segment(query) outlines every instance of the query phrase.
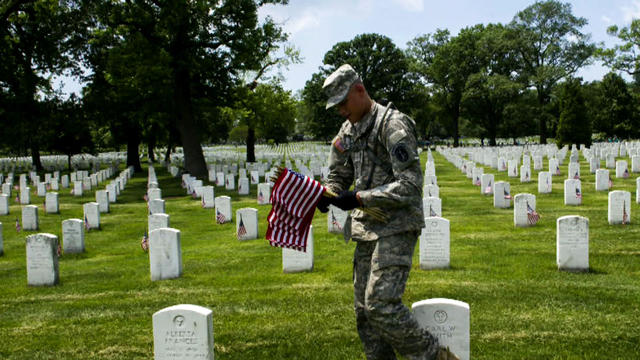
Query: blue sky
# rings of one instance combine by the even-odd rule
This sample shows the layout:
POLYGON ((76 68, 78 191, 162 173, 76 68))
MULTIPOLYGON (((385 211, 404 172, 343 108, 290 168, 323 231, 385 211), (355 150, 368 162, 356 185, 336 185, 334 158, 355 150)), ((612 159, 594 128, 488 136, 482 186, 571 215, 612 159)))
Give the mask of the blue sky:
MULTIPOLYGON (((267 6, 260 9, 260 17, 270 16, 284 27, 285 31, 290 34, 289 43, 299 49, 304 61, 281 70, 284 77, 284 87, 294 93, 303 88, 306 82, 322 63, 323 55, 338 42, 351 40, 357 35, 365 33, 377 33, 390 37, 399 48, 405 49, 408 42, 418 35, 432 33, 438 28, 449 29, 452 34, 456 34, 461 28, 481 23, 509 23, 516 13, 535 2, 530 0, 450 0, 446 1, 426 0, 289 0, 289 5, 267 6)), ((574 0, 568 1, 572 6, 573 14, 588 19, 588 24, 582 31, 591 34, 593 41, 611 46, 615 43, 615 38, 607 35, 606 30, 610 25, 624 26, 629 24, 633 18, 640 18, 640 0, 574 0)), ((597 63, 583 68, 577 75, 587 81, 598 80, 609 71, 597 63)), ((73 80, 56 80, 57 84, 63 83, 65 92, 79 92, 80 85, 73 80)))
MULTIPOLYGON (((450 0, 446 1, 426 0, 290 0, 287 6, 265 6, 259 13, 263 17, 268 15, 281 24, 290 35, 289 42, 300 50, 303 60, 302 64, 291 65, 288 70, 283 70, 285 88, 294 92, 303 88, 305 83, 322 63, 323 55, 338 42, 351 40, 357 35, 364 33, 377 33, 390 37, 399 48, 405 49, 408 42, 418 35, 432 33, 439 28, 449 29, 452 34, 456 34, 461 28, 481 23, 509 23, 517 12, 531 5, 535 1, 513 0, 450 0)), ((615 38, 605 32, 610 25, 624 26, 630 24, 632 18, 640 18, 640 0, 575 0, 567 2, 572 5, 573 14, 588 19, 588 25, 583 28, 583 32, 591 34, 593 41, 611 46, 615 43, 615 38)), ((598 80, 609 71, 597 63, 584 68, 577 74, 587 81, 598 80)))

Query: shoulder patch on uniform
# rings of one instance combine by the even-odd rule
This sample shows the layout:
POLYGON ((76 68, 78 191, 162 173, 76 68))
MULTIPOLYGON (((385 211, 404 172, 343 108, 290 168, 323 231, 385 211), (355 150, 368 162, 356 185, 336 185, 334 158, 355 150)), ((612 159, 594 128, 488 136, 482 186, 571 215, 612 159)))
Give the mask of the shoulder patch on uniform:
POLYGON ((391 152, 392 154, 399 162, 404 163, 410 160, 409 150, 406 144, 402 143, 396 143, 392 148, 391 152))
POLYGON ((344 147, 344 146, 340 137, 338 136, 336 136, 333 141, 332 144, 340 153, 344 153, 346 150, 344 147))
POLYGON ((389 142, 391 145, 395 145, 396 144, 408 135, 404 129, 400 129, 391 134, 389 138, 389 142))

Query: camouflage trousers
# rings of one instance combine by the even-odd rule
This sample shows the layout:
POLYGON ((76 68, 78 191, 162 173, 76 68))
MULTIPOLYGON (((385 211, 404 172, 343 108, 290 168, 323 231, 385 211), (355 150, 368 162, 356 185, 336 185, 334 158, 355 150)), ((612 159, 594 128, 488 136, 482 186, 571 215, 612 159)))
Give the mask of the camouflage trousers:
POLYGON ((354 302, 358 332, 368 360, 391 360, 396 359, 395 351, 410 360, 429 360, 435 358, 438 348, 438 340, 426 331, 420 328, 413 314, 401 301, 411 266, 413 252, 417 241, 418 233, 413 231, 380 238, 376 241, 358 241, 354 255, 353 279, 354 283, 354 302))

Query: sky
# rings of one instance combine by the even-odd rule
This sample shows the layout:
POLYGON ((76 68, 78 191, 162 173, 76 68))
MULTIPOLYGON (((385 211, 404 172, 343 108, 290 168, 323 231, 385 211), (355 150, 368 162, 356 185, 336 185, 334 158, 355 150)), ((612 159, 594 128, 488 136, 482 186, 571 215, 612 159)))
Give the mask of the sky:
MULTIPOLYGON (((405 49, 407 43, 417 36, 434 32, 438 29, 448 29, 454 36, 462 28, 478 24, 499 23, 508 24, 517 13, 535 2, 531 0, 329 0, 290 0, 288 5, 268 5, 261 8, 258 14, 262 20, 268 15, 282 26, 289 35, 289 44, 298 49, 302 58, 302 63, 290 65, 288 69, 281 69, 284 80, 283 86, 294 93, 301 89, 322 64, 323 55, 339 42, 349 41, 359 34, 368 33, 377 33, 391 38, 397 47, 405 49)), ((592 41, 599 43, 603 42, 609 47, 616 43, 616 38, 607 34, 606 30, 610 25, 627 26, 633 18, 640 18, 640 0, 572 0, 567 2, 572 5, 573 14, 588 19, 588 25, 582 29, 584 33, 591 34, 592 41)), ((586 81, 600 80, 609 70, 596 62, 579 70, 577 74, 586 81)), ((80 85, 69 78, 57 81, 62 84, 65 92, 79 92, 80 85)))

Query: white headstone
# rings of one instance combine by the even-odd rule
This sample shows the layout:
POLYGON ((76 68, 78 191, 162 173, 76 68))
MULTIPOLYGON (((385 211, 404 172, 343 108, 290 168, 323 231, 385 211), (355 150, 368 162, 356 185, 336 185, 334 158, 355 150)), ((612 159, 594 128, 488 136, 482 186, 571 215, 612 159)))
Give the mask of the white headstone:
POLYGON ((518 161, 514 160, 509 160, 508 163, 508 176, 511 177, 517 177, 518 175, 518 161))
POLYGON ((414 314, 421 327, 427 330, 438 339, 440 346, 448 346, 452 352, 458 356, 461 360, 470 360, 470 311, 469 304, 456 300, 439 298, 435 298, 412 303, 412 309, 414 314))
POLYGON ((22 207, 22 229, 32 231, 38 230, 38 226, 39 222, 38 217, 38 207, 34 205, 29 205, 22 207))
POLYGON ((9 215, 10 210, 9 203, 9 196, 8 196, 4 194, 0 194, 0 215, 9 215))
POLYGON ((46 194, 46 183, 42 182, 39 182, 37 185, 37 196, 40 197, 44 197, 46 194))
POLYGON ((600 167, 600 160, 597 156, 593 156, 589 161, 590 171, 591 174, 594 174, 600 167))
POLYGON ((11 197, 12 193, 11 184, 7 183, 3 183, 5 184, 2 184, 2 194, 4 194, 10 197, 11 197))
POLYGON ((201 203, 203 208, 215 208, 215 191, 213 186, 203 186, 201 192, 202 190, 202 194, 201 203))
POLYGON ((212 310, 195 305, 182 304, 165 308, 153 314, 154 360, 172 360, 176 359, 191 360, 214 360, 214 339, 212 315, 212 310))
POLYGON ((47 194, 46 192, 45 203, 45 213, 52 214, 59 213, 59 203, 58 199, 59 197, 57 192, 48 192, 47 194))
MULTIPOLYGON (((432 184, 425 184, 423 187, 423 196, 426 197, 439 197, 439 189, 438 185, 432 184)), ((487 175, 488 174, 484 174, 483 176, 487 175)))
POLYGON ((433 175, 429 175, 424 177, 423 183, 425 186, 428 185, 437 185, 437 176, 433 175))
POLYGON ((149 215, 161 213, 166 213, 165 206, 165 200, 160 199, 156 199, 148 202, 149 211, 149 215))
POLYGON ((223 186, 226 184, 225 181, 225 173, 223 172, 217 172, 216 177, 216 186, 223 186))
POLYGON ((259 185, 258 183, 257 198, 257 203, 260 205, 270 204, 271 186, 269 183, 260 183, 259 185))
POLYGON ((235 188, 235 176, 232 174, 227 174, 225 178, 225 189, 228 190, 234 190, 235 188))
POLYGON ((180 237, 180 231, 172 228, 159 228, 149 232, 149 252, 151 279, 153 281, 177 278, 181 276, 182 272, 182 263, 180 237))
POLYGON ((552 191, 552 176, 550 172, 548 172, 542 171, 538 173, 538 193, 542 194, 551 193, 552 191))
POLYGON ((155 213, 157 214, 152 214, 148 216, 148 231, 150 232, 157 229, 164 228, 169 228, 170 226, 170 218, 168 214, 160 213, 155 213))
POLYGON ((83 204, 84 216, 85 225, 87 229, 100 229, 100 219, 99 204, 95 202, 91 202, 83 204))
POLYGON ((449 268, 450 264, 450 224, 449 220, 439 217, 431 217, 425 220, 425 228, 422 229, 421 233, 419 246, 420 260, 420 268, 424 270, 445 268, 449 268))
POLYGON ((628 178, 630 174, 629 175, 629 171, 626 160, 618 160, 620 161, 616 161, 616 178, 628 178))
POLYGON ((282 249, 282 255, 283 273, 292 273, 308 271, 312 271, 314 264, 314 246, 313 225, 310 227, 307 239, 307 243, 306 252, 285 248, 282 249))
POLYGON ((82 196, 83 194, 83 190, 82 181, 74 181, 73 194, 75 196, 82 196))
POLYGON ((84 238, 84 222, 80 219, 67 219, 62 222, 63 244, 63 251, 66 253, 81 253, 85 251, 84 238))
POLYGON ((579 163, 574 162, 570 162, 568 166, 568 173, 567 175, 568 179, 580 179, 580 167, 579 163))
POLYGON ((111 203, 115 203, 117 200, 117 191, 118 193, 117 187, 115 183, 111 183, 106 186, 107 193, 109 198, 109 202, 111 203))
POLYGON ((543 160, 542 156, 534 155, 533 158, 533 167, 534 171, 541 171, 543 168, 543 160))
POLYGON ((236 235, 238 240, 250 240, 258 238, 258 210, 253 208, 241 208, 236 211, 236 235))
POLYGON ((606 168, 613 169, 615 169, 616 165, 616 163, 614 155, 610 154, 609 153, 606 157, 606 165, 605 163, 606 168))
POLYGON ((214 220, 219 224, 226 223, 232 221, 231 197, 226 196, 219 196, 215 198, 216 219, 214 220))
POLYGON ((481 194, 487 195, 491 195, 494 193, 494 189, 495 183, 493 174, 483 174, 481 177, 481 194))
POLYGON ((52 178, 50 182, 50 187, 52 191, 59 191, 60 189, 59 183, 57 179, 58 178, 52 178))
POLYGON ((162 199, 162 193, 161 189, 157 188, 152 188, 154 189, 148 189, 147 191, 148 201, 149 201, 157 199, 162 199))
POLYGON ((566 179, 564 182, 564 205, 582 205, 582 196, 581 181, 574 179, 566 179))
POLYGON ((527 183, 531 181, 531 171, 530 166, 522 165, 520 168, 520 182, 523 183, 527 183))
POLYGON ((502 181, 495 182, 494 199, 494 207, 499 208, 511 208, 511 200, 512 198, 510 190, 510 183, 502 181))
POLYGON ((70 184, 69 180, 69 176, 67 175, 62 175, 61 180, 61 184, 64 189, 69 188, 69 184, 70 184))
POLYGON ((97 190, 95 193, 96 202, 98 203, 100 213, 108 213, 109 211, 109 202, 108 195, 106 190, 97 190))
POLYGON ((329 233, 342 234, 344 229, 345 224, 349 213, 333 205, 329 205, 329 211, 327 214, 327 225, 329 233))
POLYGON ((610 188, 610 184, 609 182, 610 178, 609 174, 609 170, 605 169, 598 169, 596 170, 595 181, 595 190, 598 191, 608 191, 610 188))
POLYGON ((241 195, 248 195, 250 191, 249 183, 249 179, 245 177, 246 178, 240 178, 238 182, 238 194, 241 195))
POLYGON ((3 226, 1 222, 0 223, 0 256, 4 255, 3 238, 3 226))
POLYGON ((640 172, 640 156, 636 155, 635 154, 632 158, 632 163, 631 170, 633 173, 637 173, 640 172))
POLYGON ((438 217, 442 217, 441 199, 433 197, 423 198, 423 210, 425 218, 437 216, 438 217))
POLYGON ((250 178, 251 184, 258 184, 260 179, 259 172, 255 170, 250 172, 250 178))
POLYGON ((472 171, 472 184, 475 185, 480 186, 481 184, 481 177, 484 172, 484 169, 481 167, 474 167, 472 171))
POLYGON ((535 195, 527 193, 523 193, 515 195, 514 200, 514 225, 517 227, 526 227, 534 225, 538 220, 537 216, 539 216, 536 211, 536 199, 535 195))
POLYGON ((47 286, 56 285, 59 281, 58 255, 57 250, 59 245, 57 236, 46 233, 41 233, 27 236, 26 241, 27 284, 33 286, 47 286))
POLYGON ((26 187, 20 187, 20 204, 22 205, 26 205, 30 204, 30 188, 25 186, 26 187))
POLYGON ((589 221, 587 218, 575 215, 569 215, 557 218, 557 234, 556 238, 557 254, 557 265, 559 270, 576 271, 589 271, 589 221))
MULTIPOLYGON (((636 178, 636 203, 639 203, 640 205, 640 177, 636 178)), ((0 215, 2 215, 2 199, 0 194, 0 215)), ((7 209, 7 213, 8 215, 8 211, 7 209)))
POLYGON ((631 219, 630 192, 617 190, 609 192, 608 199, 608 221, 610 225, 619 224, 629 224, 631 219))

